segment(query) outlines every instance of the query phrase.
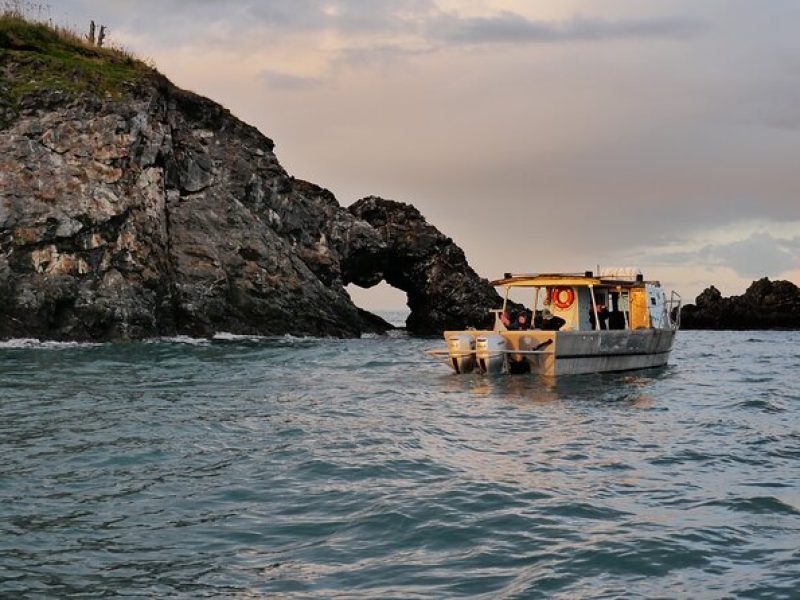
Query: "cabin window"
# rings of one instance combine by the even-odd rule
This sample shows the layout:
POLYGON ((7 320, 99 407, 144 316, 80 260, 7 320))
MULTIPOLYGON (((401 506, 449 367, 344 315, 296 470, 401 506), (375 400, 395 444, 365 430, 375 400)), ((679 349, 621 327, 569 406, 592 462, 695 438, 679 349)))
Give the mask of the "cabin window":
POLYGON ((608 328, 614 330, 622 330, 627 328, 626 318, 624 312, 625 309, 620 307, 621 301, 621 292, 609 292, 609 304, 607 308, 609 312, 608 319, 608 328))
POLYGON ((604 290, 596 290, 594 294, 596 304, 601 305, 608 306, 607 296, 607 292, 604 290))

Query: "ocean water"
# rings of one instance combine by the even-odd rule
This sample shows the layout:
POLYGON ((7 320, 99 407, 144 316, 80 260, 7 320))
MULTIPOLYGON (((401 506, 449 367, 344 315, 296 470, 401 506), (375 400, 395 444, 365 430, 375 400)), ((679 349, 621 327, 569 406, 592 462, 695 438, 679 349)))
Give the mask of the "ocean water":
POLYGON ((499 378, 457 376, 421 352, 439 342, 396 335, 355 340, 315 339, 252 339, 223 335, 209 342, 184 338, 116 345, 43 344, 25 339, 0 344, 0 597, 349 598, 800 598, 800 332, 684 332, 680 333, 668 368, 632 373, 581 376, 554 381, 524 375, 499 378))

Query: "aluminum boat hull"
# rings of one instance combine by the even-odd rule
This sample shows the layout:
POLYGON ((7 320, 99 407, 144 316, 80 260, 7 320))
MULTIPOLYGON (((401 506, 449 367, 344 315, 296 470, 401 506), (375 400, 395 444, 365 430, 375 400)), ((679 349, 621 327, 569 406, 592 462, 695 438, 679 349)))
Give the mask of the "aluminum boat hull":
MULTIPOLYGON (((554 376, 600 372, 612 372, 651 368, 666 365, 672 348, 676 330, 648 328, 633 330, 558 331, 508 331, 500 333, 507 342, 507 364, 505 370, 520 371, 554 376), (521 354, 515 354, 513 350, 519 350, 521 354)), ((457 332, 449 331, 444 333, 446 341, 451 336, 468 334, 476 338, 498 332, 466 330, 457 332)))

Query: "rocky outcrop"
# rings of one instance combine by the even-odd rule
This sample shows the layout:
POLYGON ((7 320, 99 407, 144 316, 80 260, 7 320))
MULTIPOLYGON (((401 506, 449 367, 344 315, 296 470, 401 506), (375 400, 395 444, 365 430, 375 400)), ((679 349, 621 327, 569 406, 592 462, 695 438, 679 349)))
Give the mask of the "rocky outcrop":
POLYGON ((223 330, 244 333, 356 335, 375 326, 363 319, 337 280, 338 253, 347 252, 347 240, 325 241, 347 228, 358 243, 361 232, 375 244, 379 239, 366 224, 359 226, 348 212, 331 206, 324 194, 310 195, 278 165, 271 141, 209 100, 165 86, 143 97, 121 101, 96 101, 83 95, 46 110, 26 109, 0 136, 0 230, 0 295, 4 316, 0 336, 28 335, 72 339, 120 339, 179 333, 204 336, 223 330))
MULTIPOLYGON (((113 340, 180 334, 206 337, 222 330, 235 333, 355 336, 368 331, 385 331, 391 325, 355 307, 345 289, 350 282, 367 288, 383 280, 407 292, 411 311, 408 328, 415 333, 439 333, 442 328, 476 324, 499 302, 491 287, 468 267, 462 251, 410 206, 368 197, 347 210, 324 188, 290 177, 276 160, 272 141, 210 100, 176 88, 162 77, 152 74, 119 94, 98 94, 80 90, 37 90, 19 99, 4 98, 6 109, 0 128, 0 338, 27 336, 52 339, 113 340)), ((31 51, 15 49, 12 55, 1 54, 3 75, 13 84, 16 59, 31 51)))
POLYGON ((379 232, 386 249, 385 255, 357 256, 357 270, 363 275, 359 285, 365 286, 384 280, 391 285, 406 292, 411 313, 407 321, 407 330, 420 334, 434 334, 446 329, 459 329, 467 325, 480 326, 490 325, 492 321, 488 310, 502 306, 502 300, 488 281, 479 277, 469 265, 463 252, 453 241, 427 222, 417 209, 408 204, 368 196, 351 206, 349 211, 358 219, 368 223, 379 232))
POLYGON ((736 330, 759 329, 800 329, 800 289, 793 283, 785 280, 771 281, 766 277, 753 282, 743 295, 724 298, 719 290, 713 286, 706 289, 697 297, 695 303, 684 306, 681 312, 681 328, 689 329, 736 330))

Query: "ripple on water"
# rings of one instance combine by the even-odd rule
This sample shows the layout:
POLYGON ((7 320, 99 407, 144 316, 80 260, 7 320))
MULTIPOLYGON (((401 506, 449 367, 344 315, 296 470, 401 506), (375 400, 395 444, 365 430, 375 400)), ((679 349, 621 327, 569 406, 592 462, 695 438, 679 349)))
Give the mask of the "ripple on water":
POLYGON ((800 509, 785 502, 773 496, 752 496, 750 497, 736 497, 723 500, 716 500, 707 502, 706 505, 711 506, 719 506, 731 510, 739 512, 746 512, 756 514, 775 514, 800 515, 800 509))
POLYGON ((800 474, 800 404, 795 379, 798 333, 681 332, 668 369, 565 379, 455 377, 421 353, 431 341, 398 336, 348 340, 240 337, 221 333, 212 340, 181 338, 135 344, 63 345, 25 339, 0 344, 0 597, 126 596, 202 598, 245 597, 441 598, 446 597, 793 597, 800 571, 800 474))

